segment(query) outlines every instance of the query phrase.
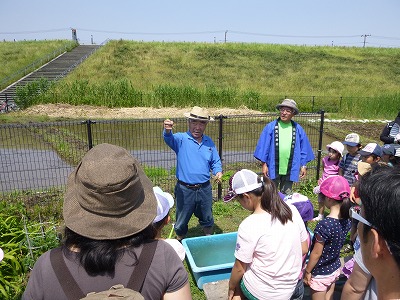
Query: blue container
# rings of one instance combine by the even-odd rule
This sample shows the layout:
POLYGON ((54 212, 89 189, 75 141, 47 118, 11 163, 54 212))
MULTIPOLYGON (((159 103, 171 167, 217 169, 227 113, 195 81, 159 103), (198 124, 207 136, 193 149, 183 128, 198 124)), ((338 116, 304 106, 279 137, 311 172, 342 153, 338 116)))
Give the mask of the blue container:
POLYGON ((237 232, 233 232, 214 235, 189 238, 183 239, 182 242, 186 252, 186 257, 196 281, 198 288, 202 289, 204 283, 212 282, 231 278, 230 277, 231 271, 235 261, 234 254, 237 236, 237 232))

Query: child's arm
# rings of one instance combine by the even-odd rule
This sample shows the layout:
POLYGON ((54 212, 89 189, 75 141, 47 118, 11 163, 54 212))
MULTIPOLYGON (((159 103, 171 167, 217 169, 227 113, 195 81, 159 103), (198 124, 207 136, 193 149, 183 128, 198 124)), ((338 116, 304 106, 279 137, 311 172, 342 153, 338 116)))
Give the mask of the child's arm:
POLYGON ((232 269, 230 278, 229 282, 228 299, 232 299, 235 294, 235 290, 239 289, 240 291, 239 285, 240 281, 244 274, 246 270, 247 266, 247 264, 237 259, 236 258, 234 265, 232 269))
POLYGON ((308 263, 305 269, 304 283, 308 285, 311 279, 311 273, 315 266, 318 262, 322 254, 324 246, 324 242, 322 242, 322 239, 318 236, 317 235, 315 242, 314 247, 310 255, 308 263))

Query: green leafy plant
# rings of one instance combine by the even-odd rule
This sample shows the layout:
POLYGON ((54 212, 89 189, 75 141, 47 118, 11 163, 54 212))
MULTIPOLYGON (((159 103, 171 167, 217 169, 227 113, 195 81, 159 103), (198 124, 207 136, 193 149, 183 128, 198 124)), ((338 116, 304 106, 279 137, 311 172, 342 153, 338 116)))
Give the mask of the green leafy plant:
POLYGON ((12 206, 9 211, 0 213, 0 245, 4 252, 4 258, 0 265, 0 299, 20 299, 26 283, 26 276, 28 272, 33 266, 38 257, 44 252, 58 245, 58 239, 55 225, 52 223, 29 223, 27 219, 22 215, 24 212, 22 206, 12 206), (15 215, 9 215, 10 211, 19 212, 15 215))

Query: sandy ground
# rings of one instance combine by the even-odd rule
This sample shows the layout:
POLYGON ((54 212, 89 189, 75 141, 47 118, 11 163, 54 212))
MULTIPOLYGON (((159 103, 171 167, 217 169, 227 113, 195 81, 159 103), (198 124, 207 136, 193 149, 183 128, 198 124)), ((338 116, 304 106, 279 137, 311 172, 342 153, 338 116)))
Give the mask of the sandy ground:
MULTIPOLYGON (((67 104, 49 104, 45 105, 38 105, 28 108, 23 111, 23 115, 44 115, 57 118, 63 117, 66 118, 95 118, 114 119, 135 118, 139 119, 144 118, 160 118, 183 117, 185 112, 189 112, 192 108, 158 108, 144 107, 122 108, 117 108, 97 107, 84 105, 80 106, 74 106, 67 104)), ((237 109, 223 108, 208 108, 210 114, 214 116, 221 115, 239 115, 260 114, 264 112, 251 110, 243 106, 237 109)))

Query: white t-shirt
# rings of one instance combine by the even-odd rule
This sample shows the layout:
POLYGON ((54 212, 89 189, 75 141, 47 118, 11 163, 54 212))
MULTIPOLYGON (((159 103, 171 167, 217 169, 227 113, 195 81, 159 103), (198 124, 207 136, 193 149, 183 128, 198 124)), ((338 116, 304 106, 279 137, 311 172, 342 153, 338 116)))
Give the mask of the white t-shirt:
POLYGON ((181 260, 183 261, 185 258, 186 252, 185 254, 185 249, 181 243, 176 239, 164 239, 164 241, 171 245, 174 249, 178 255, 181 260))
POLYGON ((235 256, 239 260, 249 265, 243 277, 243 280, 248 291, 254 296, 260 299, 272 299, 277 300, 282 299, 286 300, 290 298, 296 286, 302 265, 302 257, 301 242, 307 241, 307 232, 303 221, 298 211, 293 205, 289 205, 292 211, 293 218, 293 222, 289 221, 283 226, 277 218, 271 223, 271 215, 267 212, 259 214, 252 214, 239 225, 235 256))

